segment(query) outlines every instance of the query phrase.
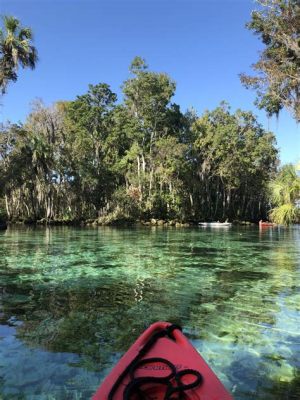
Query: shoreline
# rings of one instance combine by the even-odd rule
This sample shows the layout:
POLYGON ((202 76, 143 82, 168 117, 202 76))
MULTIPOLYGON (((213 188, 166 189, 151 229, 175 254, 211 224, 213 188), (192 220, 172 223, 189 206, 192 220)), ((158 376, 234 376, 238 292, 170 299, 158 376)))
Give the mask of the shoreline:
MULTIPOLYGON (((47 219, 32 221, 33 220, 25 221, 27 220, 7 221, 0 224, 0 229, 5 229, 9 226, 66 226, 95 227, 104 226, 127 227, 129 226, 134 227, 144 226, 152 227, 156 226, 163 227, 193 227, 198 226, 200 222, 216 222, 214 221, 188 221, 155 219, 153 218, 149 220, 136 220, 128 218, 129 219, 121 219, 112 221, 87 220, 45 220, 47 219)), ((254 226, 258 224, 258 221, 251 221, 235 220, 231 221, 233 225, 238 226, 254 226)))

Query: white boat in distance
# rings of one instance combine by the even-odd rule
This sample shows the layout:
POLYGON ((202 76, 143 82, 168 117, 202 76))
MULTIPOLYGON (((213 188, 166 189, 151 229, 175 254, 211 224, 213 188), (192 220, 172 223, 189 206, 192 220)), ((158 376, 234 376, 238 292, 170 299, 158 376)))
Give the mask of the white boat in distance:
POLYGON ((224 227, 229 227, 233 224, 229 222, 199 222, 199 226, 206 227, 211 227, 215 228, 224 227))

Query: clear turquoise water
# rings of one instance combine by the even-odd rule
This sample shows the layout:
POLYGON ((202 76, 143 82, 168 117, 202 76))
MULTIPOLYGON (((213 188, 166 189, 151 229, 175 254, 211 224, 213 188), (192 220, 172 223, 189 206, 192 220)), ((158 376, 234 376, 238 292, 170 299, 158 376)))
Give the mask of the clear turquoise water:
POLYGON ((255 228, 211 230, 201 228, 181 229, 145 228, 133 229, 102 228, 98 229, 57 227, 49 229, 11 229, 0 233, 0 399, 88 399, 111 367, 146 326, 159 319, 182 324, 188 336, 236 399, 300 399, 300 227, 282 230, 268 229, 262 232, 255 228))

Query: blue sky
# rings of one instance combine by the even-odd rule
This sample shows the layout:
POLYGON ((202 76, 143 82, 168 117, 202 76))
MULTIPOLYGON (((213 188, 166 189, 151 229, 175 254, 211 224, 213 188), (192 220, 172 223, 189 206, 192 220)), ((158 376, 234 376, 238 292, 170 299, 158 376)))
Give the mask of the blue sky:
POLYGON ((177 91, 173 100, 180 105, 183 111, 192 106, 200 113, 217 106, 224 99, 231 104, 233 110, 240 108, 254 111, 265 128, 273 131, 276 135, 282 162, 296 162, 300 157, 300 129, 286 111, 281 114, 278 121, 274 118, 269 120, 262 111, 257 110, 253 104, 255 95, 241 86, 238 75, 241 72, 250 72, 250 65, 256 61, 261 45, 259 41, 245 26, 255 5, 253 0, 0 0, 0 15, 7 14, 17 16, 26 25, 33 29, 40 60, 35 71, 20 71, 18 82, 10 85, 8 93, 1 99, 0 114, 0 121, 24 121, 34 98, 42 98, 47 105, 57 100, 69 100, 86 91, 89 83, 107 82, 121 99, 120 85, 128 76, 128 67, 132 59, 137 55, 144 57, 152 70, 167 72, 177 83, 177 91))

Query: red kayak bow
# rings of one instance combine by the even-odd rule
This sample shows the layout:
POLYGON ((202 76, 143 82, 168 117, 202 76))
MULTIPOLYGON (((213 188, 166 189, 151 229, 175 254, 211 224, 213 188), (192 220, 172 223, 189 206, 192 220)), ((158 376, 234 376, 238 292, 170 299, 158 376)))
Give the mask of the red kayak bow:
POLYGON ((204 360, 183 334, 177 325, 172 325, 166 322, 157 322, 150 326, 137 340, 130 348, 113 369, 93 396, 92 400, 194 400, 234 400, 217 377, 204 360))

